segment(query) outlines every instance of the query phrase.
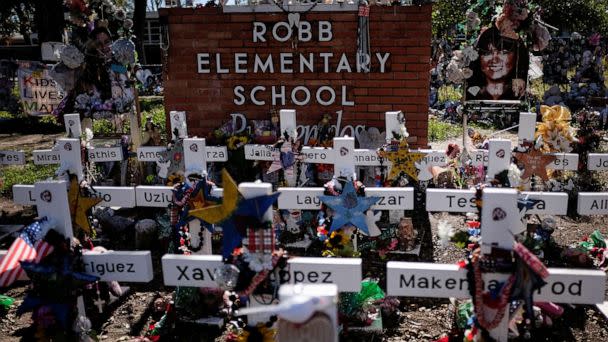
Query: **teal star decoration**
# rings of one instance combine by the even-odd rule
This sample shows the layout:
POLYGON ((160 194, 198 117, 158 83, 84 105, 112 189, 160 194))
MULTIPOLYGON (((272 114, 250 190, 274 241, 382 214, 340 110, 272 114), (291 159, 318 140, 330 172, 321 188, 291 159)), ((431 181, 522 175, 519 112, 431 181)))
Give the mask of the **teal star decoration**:
POLYGON ((367 225, 365 212, 381 198, 377 197, 358 197, 352 182, 347 182, 342 193, 338 196, 319 196, 320 200, 333 211, 332 224, 331 222, 330 233, 347 225, 351 225, 361 230, 364 234, 369 235, 369 230, 367 225))

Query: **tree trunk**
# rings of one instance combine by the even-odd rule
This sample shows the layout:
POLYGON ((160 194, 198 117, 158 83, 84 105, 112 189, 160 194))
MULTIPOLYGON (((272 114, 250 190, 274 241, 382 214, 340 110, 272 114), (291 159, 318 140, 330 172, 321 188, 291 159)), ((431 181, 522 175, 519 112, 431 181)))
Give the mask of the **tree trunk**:
POLYGON ((135 43, 139 58, 140 64, 145 64, 146 60, 143 41, 144 43, 144 35, 146 24, 146 18, 147 0, 134 0, 134 27, 135 43))
POLYGON ((38 33, 38 44, 50 41, 61 42, 65 25, 63 0, 35 0, 35 17, 36 29, 38 33))

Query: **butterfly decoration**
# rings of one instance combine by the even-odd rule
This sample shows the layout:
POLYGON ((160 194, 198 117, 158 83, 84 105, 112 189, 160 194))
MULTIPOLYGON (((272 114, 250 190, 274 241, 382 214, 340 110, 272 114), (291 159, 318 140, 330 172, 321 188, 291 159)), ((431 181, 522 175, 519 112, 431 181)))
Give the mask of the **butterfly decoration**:
POLYGON ((280 143, 273 153, 273 161, 266 173, 270 173, 275 172, 282 169, 285 170, 294 166, 296 160, 300 158, 299 149, 300 144, 298 140, 293 144, 289 139, 280 143))
POLYGON ((329 232, 330 233, 347 225, 351 225, 362 231, 365 235, 370 235, 370 231, 367 223, 367 219, 365 212, 374 204, 379 200, 379 197, 369 197, 357 196, 354 186, 351 182, 347 182, 341 194, 337 196, 330 196, 324 195, 318 197, 322 202, 333 211, 331 226, 329 232))
POLYGON ((75 175, 70 175, 70 183, 68 195, 68 201, 71 215, 74 223, 87 234, 91 234, 91 227, 87 215, 87 211, 102 201, 102 198, 94 198, 82 196, 78 179, 75 175))

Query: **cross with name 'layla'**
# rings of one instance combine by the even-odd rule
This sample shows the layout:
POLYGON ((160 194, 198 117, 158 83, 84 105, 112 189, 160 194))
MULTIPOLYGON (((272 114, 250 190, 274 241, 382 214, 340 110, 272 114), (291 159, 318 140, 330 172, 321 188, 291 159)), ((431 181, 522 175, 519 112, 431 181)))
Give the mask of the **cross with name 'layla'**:
MULTIPOLYGON (((522 265, 514 267, 509 259, 501 259, 510 265, 501 272, 497 270, 482 272, 479 262, 484 261, 497 264, 496 255, 500 255, 499 251, 508 251, 515 250, 521 259, 533 260, 516 241, 515 236, 523 232, 525 227, 522 223, 522 212, 517 203, 522 198, 533 205, 524 207, 523 213, 553 214, 562 215, 567 213, 567 194, 530 192, 520 193, 513 189, 493 188, 485 188, 482 193, 481 228, 481 245, 473 259, 472 266, 468 270, 457 265, 444 265, 440 264, 391 262, 387 263, 387 291, 389 295, 446 298, 450 297, 461 298, 474 297, 477 314, 482 316, 481 320, 492 337, 500 341, 506 341, 508 337, 508 319, 506 303, 512 293, 520 293, 522 286, 521 279, 512 274, 520 274, 522 265), (498 310, 492 310, 483 306, 482 296, 484 291, 498 292, 502 300, 498 310), (469 293, 470 288, 475 288, 475 293, 469 293), (470 276, 467 272, 474 272, 474 276, 470 276), (475 278, 475 284, 468 283, 475 278)), ((532 290, 531 286, 525 296, 516 298, 531 301, 532 294, 535 300, 579 304, 592 304, 601 303, 604 299, 605 274, 601 271, 589 270, 556 269, 544 271, 546 286, 532 290)), ((428 211, 471 212, 477 211, 475 190, 428 189, 426 203, 428 211)), ((507 168, 510 161, 510 142, 498 139, 489 141, 490 161, 489 173, 496 174, 507 168)), ((539 262, 529 264, 538 266, 539 262)))
MULTIPOLYGON (((281 283, 299 284, 303 283, 320 284, 336 284, 340 292, 360 292, 362 275, 362 262, 361 258, 337 259, 297 257, 288 260, 289 271, 282 276, 281 283)), ((163 278, 165 286, 220 287, 216 280, 216 271, 223 266, 222 255, 185 255, 167 254, 162 257, 163 278)), ((270 195, 272 191, 272 184, 258 182, 254 183, 240 183, 237 190, 246 199, 252 199, 258 196, 270 195)), ((270 208, 263 214, 263 220, 272 222, 273 216, 270 208)), ((220 189, 215 189, 215 195, 220 195, 226 190, 220 189)))

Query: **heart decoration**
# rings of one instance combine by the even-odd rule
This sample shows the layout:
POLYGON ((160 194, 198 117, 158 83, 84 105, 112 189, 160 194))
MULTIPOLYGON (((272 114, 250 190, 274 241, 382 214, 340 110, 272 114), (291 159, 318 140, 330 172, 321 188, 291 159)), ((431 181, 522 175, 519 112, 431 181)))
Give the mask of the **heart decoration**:
POLYGON ((290 26, 292 29, 294 26, 299 27, 300 18, 300 14, 298 13, 289 13, 288 16, 289 27, 290 26))

